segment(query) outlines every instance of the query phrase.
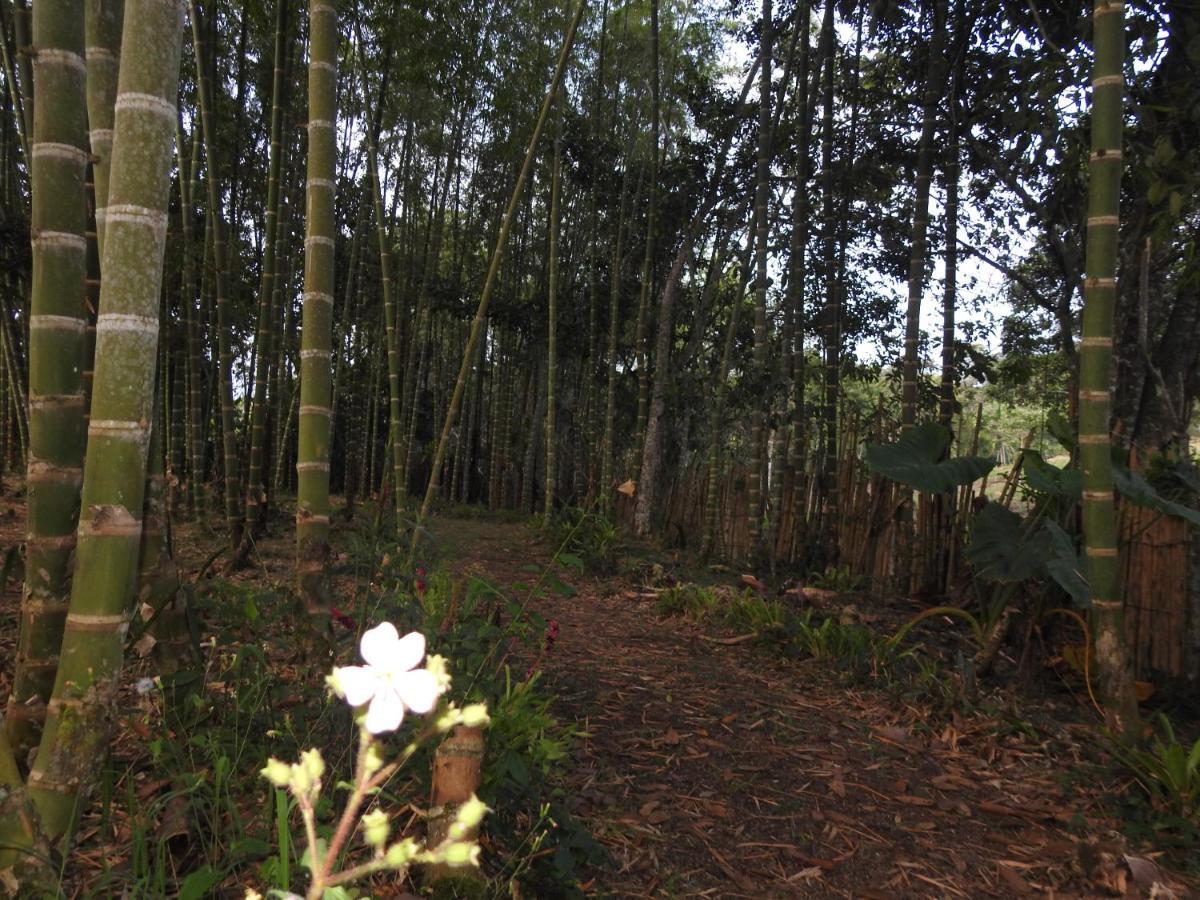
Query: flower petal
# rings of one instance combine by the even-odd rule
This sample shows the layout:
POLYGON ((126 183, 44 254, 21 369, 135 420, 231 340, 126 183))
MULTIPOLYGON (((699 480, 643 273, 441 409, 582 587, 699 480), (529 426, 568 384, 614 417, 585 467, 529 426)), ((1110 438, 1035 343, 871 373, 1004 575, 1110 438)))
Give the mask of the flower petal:
POLYGON ((391 685, 407 708, 417 713, 427 713, 433 708, 441 691, 441 687, 436 677, 425 669, 417 669, 393 676, 391 685))
POLYGON ((385 689, 381 691, 372 699, 364 724, 367 730, 374 735, 394 730, 399 727, 403 720, 404 714, 404 704, 398 695, 392 690, 385 689))
POLYGON ((419 632, 412 632, 399 640, 397 644, 390 650, 392 655, 387 664, 389 669, 394 672, 401 672, 413 669, 420 663, 425 654, 426 642, 424 635, 419 632))
POLYGON ((387 621, 363 633, 360 643, 360 653, 365 661, 370 665, 391 668, 399 638, 398 633, 394 626, 387 621))
POLYGON ((358 706, 364 704, 376 694, 380 687, 380 681, 377 674, 368 667, 350 666, 337 668, 337 679, 347 701, 352 706, 358 706))

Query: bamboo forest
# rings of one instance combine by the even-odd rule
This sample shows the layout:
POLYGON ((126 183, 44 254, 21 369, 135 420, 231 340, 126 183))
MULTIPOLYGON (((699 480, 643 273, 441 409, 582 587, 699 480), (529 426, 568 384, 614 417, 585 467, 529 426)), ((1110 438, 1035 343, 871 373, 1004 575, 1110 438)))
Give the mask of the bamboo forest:
POLYGON ((0 0, 0 895, 21 898, 771 898, 1200 897, 1200 5, 1175 0, 0 0))

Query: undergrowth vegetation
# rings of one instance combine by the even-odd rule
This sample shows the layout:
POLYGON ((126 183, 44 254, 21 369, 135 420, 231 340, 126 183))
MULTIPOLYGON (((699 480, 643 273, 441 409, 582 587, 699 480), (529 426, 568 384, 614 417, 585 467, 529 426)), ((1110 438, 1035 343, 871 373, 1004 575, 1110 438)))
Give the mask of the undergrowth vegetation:
MULTIPOLYGON (((280 591, 213 578, 197 592, 197 621, 216 623, 214 631, 197 638, 205 665, 138 682, 122 725, 128 737, 103 771, 98 812, 84 821, 80 840, 112 835, 130 854, 103 856, 99 869, 74 888, 87 896, 173 896, 193 900, 237 888, 304 893, 303 849, 291 835, 302 833, 295 797, 256 778, 267 757, 294 759, 311 746, 322 749, 329 785, 350 782, 357 732, 346 704, 327 695, 321 665, 311 666, 300 656, 292 606, 280 591)), ((481 878, 453 879, 438 889, 446 896, 572 896, 583 866, 604 865, 605 853, 567 809, 559 784, 578 730, 560 723, 551 710, 553 695, 539 680, 540 661, 553 650, 556 625, 530 610, 530 600, 549 592, 570 593, 563 578, 582 564, 566 552, 524 584, 500 586, 479 578, 454 579, 431 558, 411 567, 401 554, 382 550, 397 545, 388 530, 365 524, 348 533, 335 573, 352 585, 345 608, 333 608, 335 658, 350 660, 362 632, 381 621, 391 621, 401 633, 416 631, 427 637, 429 653, 445 656, 453 682, 446 699, 460 706, 485 703, 490 715, 479 797, 492 811, 483 822, 481 878)), ((422 835, 435 746, 422 746, 378 794, 379 807, 407 812, 392 819, 400 834, 422 835)), ((328 790, 314 801, 317 840, 330 839, 337 797, 328 790)), ((400 890, 386 874, 377 876, 370 893, 400 890)), ((380 736, 392 755, 409 738, 380 736)))

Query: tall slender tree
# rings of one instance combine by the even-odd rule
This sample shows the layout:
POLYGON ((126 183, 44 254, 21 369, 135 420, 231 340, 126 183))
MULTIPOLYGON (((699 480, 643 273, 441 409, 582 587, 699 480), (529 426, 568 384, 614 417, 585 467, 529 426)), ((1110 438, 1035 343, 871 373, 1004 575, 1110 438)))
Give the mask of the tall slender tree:
POLYGON ((558 325, 559 242, 562 153, 562 123, 564 114, 565 92, 560 88, 556 100, 556 115, 552 164, 550 212, 548 243, 548 310, 545 431, 545 474, 543 515, 548 518, 553 514, 557 487, 556 420, 557 395, 558 347, 557 337, 558 325))
MULTIPOLYGON (((771 140, 771 99, 773 64, 772 37, 772 0, 763 0, 760 27, 761 52, 759 104, 759 126, 755 190, 753 239, 755 243, 754 315, 754 344, 753 369, 755 382, 764 387, 768 380, 767 363, 768 340, 767 301, 768 273, 767 262, 770 225, 768 214, 770 190, 771 140)), ((754 554, 759 552, 763 518, 763 459, 765 446, 769 395, 763 390, 751 413, 750 459, 747 480, 748 509, 747 518, 750 545, 754 554)))

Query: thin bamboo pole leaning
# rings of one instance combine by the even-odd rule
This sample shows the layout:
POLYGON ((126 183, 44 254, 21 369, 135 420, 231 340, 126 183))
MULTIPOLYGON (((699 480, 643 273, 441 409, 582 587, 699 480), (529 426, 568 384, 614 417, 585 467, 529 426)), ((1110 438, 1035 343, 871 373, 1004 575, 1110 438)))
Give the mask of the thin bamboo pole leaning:
MULTIPOLYGON (((523 164, 503 219, 462 360, 433 459, 430 476, 418 517, 418 525, 425 521, 438 488, 439 474, 462 398, 474 351, 486 319, 488 306, 515 215, 553 99, 561 82, 571 51, 578 26, 586 7, 587 0, 579 0, 567 29, 549 89, 545 96, 523 164)), ((414 534, 414 547, 417 534, 418 530, 414 534)))

